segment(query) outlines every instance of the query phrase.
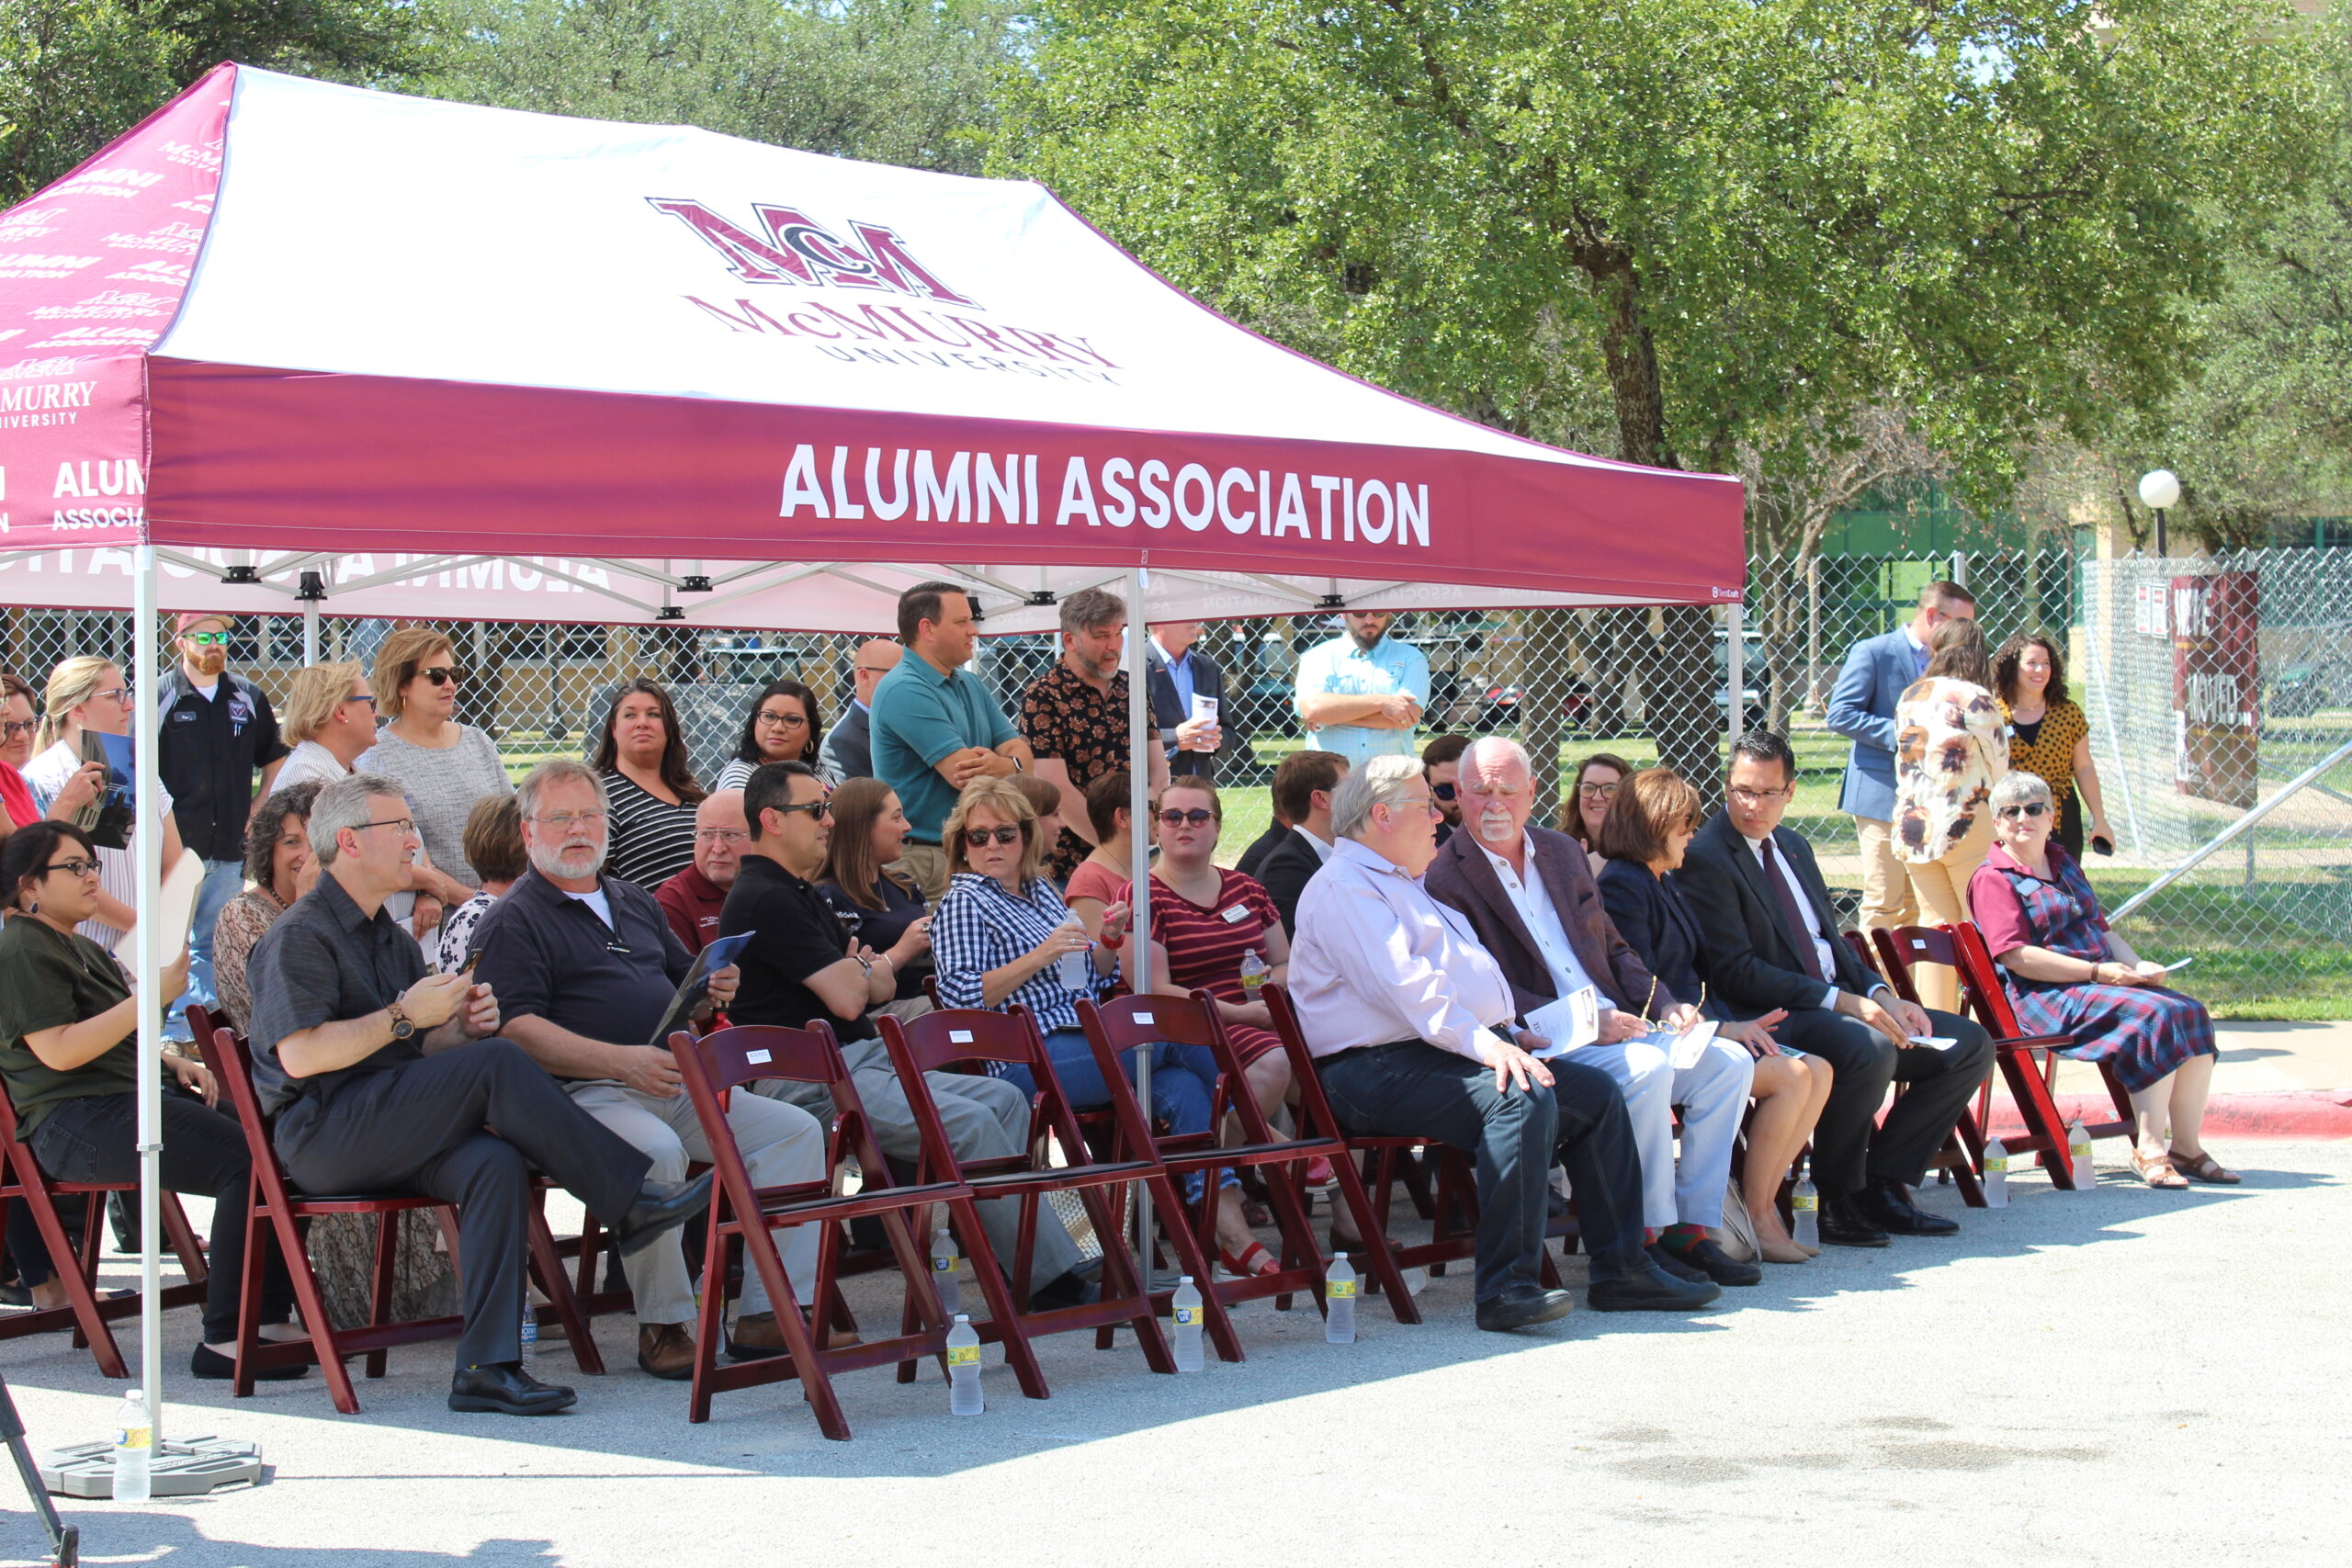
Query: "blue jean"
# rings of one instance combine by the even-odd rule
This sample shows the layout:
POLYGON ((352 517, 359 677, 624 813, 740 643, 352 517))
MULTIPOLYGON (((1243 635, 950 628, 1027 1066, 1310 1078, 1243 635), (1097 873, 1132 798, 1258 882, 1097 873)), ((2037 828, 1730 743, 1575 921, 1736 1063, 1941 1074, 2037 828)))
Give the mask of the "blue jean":
POLYGON ((218 1010, 212 962, 215 926, 222 909, 243 889, 243 862, 203 861, 204 874, 187 939, 190 964, 187 991, 167 1011, 165 1027, 168 1036, 183 1041, 190 1037, 184 1012, 189 1004, 218 1010))
MULTIPOLYGON (((1151 1113, 1179 1135, 1206 1131, 1210 1125, 1217 1070, 1214 1053, 1205 1047, 1161 1042, 1151 1046, 1151 1113)), ((1045 1036, 1048 1057, 1074 1111, 1093 1110, 1108 1104, 1110 1094, 1090 1044, 1080 1030, 1060 1030, 1045 1036)), ((1036 1092, 1033 1076, 1024 1068, 1008 1066, 1001 1074, 1032 1096, 1036 1092)), ((1197 1172, 1186 1179, 1184 1195, 1188 1201, 1198 1201, 1202 1181, 1197 1172)), ((1230 1169, 1221 1172, 1221 1185, 1238 1185, 1238 1176, 1230 1169)), ((1129 1053, 1129 1082, 1135 1077, 1135 1053, 1129 1053)))

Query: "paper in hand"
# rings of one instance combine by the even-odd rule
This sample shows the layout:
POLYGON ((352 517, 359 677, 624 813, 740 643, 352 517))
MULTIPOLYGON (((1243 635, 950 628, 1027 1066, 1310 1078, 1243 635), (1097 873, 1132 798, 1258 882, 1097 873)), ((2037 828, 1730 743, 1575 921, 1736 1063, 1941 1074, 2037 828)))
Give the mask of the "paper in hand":
POLYGON ((2194 954, 2162 966, 2162 973, 2169 975, 2185 968, 2194 962, 2194 954))
POLYGON ((1589 985, 1527 1014, 1528 1030, 1545 1038, 1546 1047, 1533 1054, 1540 1059, 1560 1055, 1596 1043, 1599 1030, 1598 990, 1589 985))
POLYGON ((664 1049, 671 1035, 685 1027, 708 993, 709 974, 730 965, 756 933, 748 931, 714 939, 695 958, 688 973, 648 1043, 664 1049))

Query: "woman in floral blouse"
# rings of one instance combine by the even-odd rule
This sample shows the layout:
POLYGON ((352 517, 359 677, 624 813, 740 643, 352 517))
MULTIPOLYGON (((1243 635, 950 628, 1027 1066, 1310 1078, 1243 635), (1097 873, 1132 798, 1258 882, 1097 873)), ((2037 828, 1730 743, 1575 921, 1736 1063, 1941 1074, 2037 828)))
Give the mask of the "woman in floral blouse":
MULTIPOLYGON (((1924 676, 1903 694, 1896 709, 1896 797, 1893 836, 1925 923, 1958 923, 1968 920, 1967 886, 1993 843, 1993 818, 1987 805, 1992 788, 2009 771, 2007 728, 1990 684, 1993 673, 1984 631, 1973 619, 1951 619, 1936 631, 1924 676)), ((1957 1010, 1957 980, 1949 969, 1929 964, 1917 976, 1922 1004, 1932 1010, 1957 1010)))

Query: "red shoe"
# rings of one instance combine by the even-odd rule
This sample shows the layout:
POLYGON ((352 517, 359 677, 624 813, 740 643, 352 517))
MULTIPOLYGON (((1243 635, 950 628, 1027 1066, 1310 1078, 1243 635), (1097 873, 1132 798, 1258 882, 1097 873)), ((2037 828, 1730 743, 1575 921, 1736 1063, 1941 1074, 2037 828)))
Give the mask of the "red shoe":
POLYGON ((1231 1274, 1242 1277, 1261 1276, 1279 1272, 1279 1263, 1261 1243, 1253 1241, 1242 1253, 1237 1255, 1219 1247, 1218 1257, 1220 1263, 1231 1274))
POLYGON ((1304 1179, 1305 1184, 1310 1188, 1329 1186, 1335 1181, 1334 1167, 1327 1156, 1317 1156, 1308 1163, 1304 1179))

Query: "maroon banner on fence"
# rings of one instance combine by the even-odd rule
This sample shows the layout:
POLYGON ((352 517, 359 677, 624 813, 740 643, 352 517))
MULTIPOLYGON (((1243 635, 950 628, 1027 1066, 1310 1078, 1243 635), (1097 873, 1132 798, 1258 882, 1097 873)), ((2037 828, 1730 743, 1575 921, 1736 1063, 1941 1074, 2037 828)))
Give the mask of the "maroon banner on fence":
POLYGON ((2169 589, 2169 626, 2174 653, 2174 696, 2178 739, 2177 791, 2237 808, 2250 808, 2256 803, 2256 766, 2259 729, 2259 581, 2257 573, 2238 571, 2172 578, 2169 589))

